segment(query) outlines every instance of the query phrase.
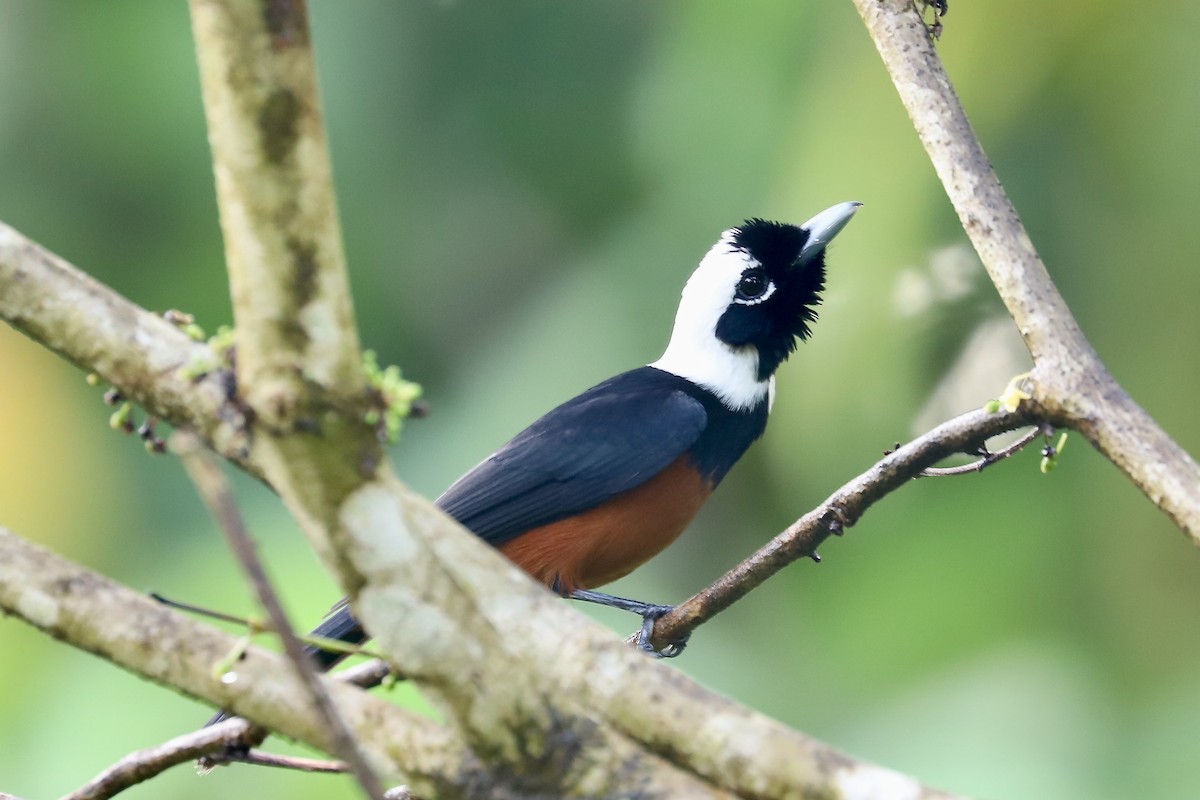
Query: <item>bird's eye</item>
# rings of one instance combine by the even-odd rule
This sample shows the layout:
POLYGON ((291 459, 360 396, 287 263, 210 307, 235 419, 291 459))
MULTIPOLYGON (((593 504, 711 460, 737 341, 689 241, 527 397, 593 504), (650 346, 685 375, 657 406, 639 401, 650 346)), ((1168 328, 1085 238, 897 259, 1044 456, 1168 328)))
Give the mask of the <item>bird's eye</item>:
POLYGON ((745 272, 741 277, 736 288, 736 300, 751 301, 761 298, 768 290, 770 283, 764 272, 756 269, 752 269, 745 272))

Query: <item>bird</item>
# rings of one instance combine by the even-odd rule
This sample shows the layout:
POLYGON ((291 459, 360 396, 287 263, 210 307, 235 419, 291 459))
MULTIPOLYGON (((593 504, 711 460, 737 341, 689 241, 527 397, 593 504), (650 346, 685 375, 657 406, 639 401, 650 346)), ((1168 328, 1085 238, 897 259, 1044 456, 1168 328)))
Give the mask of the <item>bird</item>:
MULTIPOLYGON (((628 574, 674 541, 739 458, 763 434, 775 396, 775 372, 803 340, 809 337, 825 283, 825 248, 860 208, 859 202, 844 202, 825 209, 800 226, 755 218, 724 231, 700 262, 683 289, 668 346, 658 360, 607 379, 549 411, 452 484, 434 504, 549 589, 564 596, 639 612, 645 620, 638 645, 652 652, 647 635, 653 619, 672 608, 608 595, 593 590, 628 574)), ((312 635, 358 646, 369 638, 344 599, 331 610, 312 635)), ((310 651, 320 669, 331 669, 345 654, 312 647, 310 651)))
MULTIPOLYGON (((862 204, 845 201, 798 226, 755 218, 723 232, 685 284, 668 345, 659 360, 603 381, 545 414, 450 486, 434 503, 545 586, 562 595, 641 611, 664 608, 590 591, 621 578, 660 552, 680 534, 732 466, 763 433, 774 398, 775 371, 810 333, 825 281, 825 248, 862 204)), ((358 643, 366 638, 344 602, 335 608, 313 634, 358 643)), ((325 667, 340 656, 326 652, 317 659, 325 667)))

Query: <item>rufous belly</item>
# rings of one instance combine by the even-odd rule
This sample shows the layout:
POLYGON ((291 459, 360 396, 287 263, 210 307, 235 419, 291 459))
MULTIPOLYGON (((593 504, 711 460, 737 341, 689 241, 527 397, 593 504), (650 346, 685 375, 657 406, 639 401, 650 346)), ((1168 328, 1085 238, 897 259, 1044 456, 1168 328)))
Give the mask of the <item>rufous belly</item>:
POLYGON ((537 580, 565 595, 576 589, 596 588, 622 577, 660 552, 683 531, 712 491, 712 487, 702 480, 685 455, 673 462, 655 477, 638 486, 578 515, 529 530, 501 545, 500 551, 537 580))

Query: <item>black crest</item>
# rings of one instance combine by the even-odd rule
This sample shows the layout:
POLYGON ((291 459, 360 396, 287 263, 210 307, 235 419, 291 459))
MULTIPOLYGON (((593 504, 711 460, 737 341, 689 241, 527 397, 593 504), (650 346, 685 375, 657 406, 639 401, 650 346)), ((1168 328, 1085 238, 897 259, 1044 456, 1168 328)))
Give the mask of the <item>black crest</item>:
POLYGON ((733 229, 732 243, 735 248, 748 254, 770 271, 774 268, 789 268, 794 264, 809 236, 807 231, 797 226, 754 218, 733 229))
POLYGON ((746 273, 759 268, 774 285, 774 291, 760 303, 732 303, 720 319, 716 329, 717 337, 733 347, 754 346, 759 352, 759 380, 766 380, 796 347, 797 339, 806 339, 810 334, 810 324, 818 317, 815 308, 821 301, 820 294, 824 287, 824 249, 801 258, 803 249, 809 238, 809 231, 799 227, 755 218, 733 230, 732 246, 750 257, 758 266, 747 267, 746 273))

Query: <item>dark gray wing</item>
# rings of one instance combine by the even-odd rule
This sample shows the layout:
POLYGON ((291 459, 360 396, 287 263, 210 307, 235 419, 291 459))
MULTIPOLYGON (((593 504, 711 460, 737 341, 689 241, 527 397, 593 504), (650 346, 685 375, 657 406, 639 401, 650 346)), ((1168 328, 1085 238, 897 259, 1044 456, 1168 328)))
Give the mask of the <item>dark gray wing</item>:
POLYGON ((682 378, 646 366, 617 376, 589 390, 549 412, 456 482, 437 501, 437 505, 494 547, 527 530, 587 510, 650 479, 687 450, 698 439, 708 420, 704 405, 685 391, 682 378))

